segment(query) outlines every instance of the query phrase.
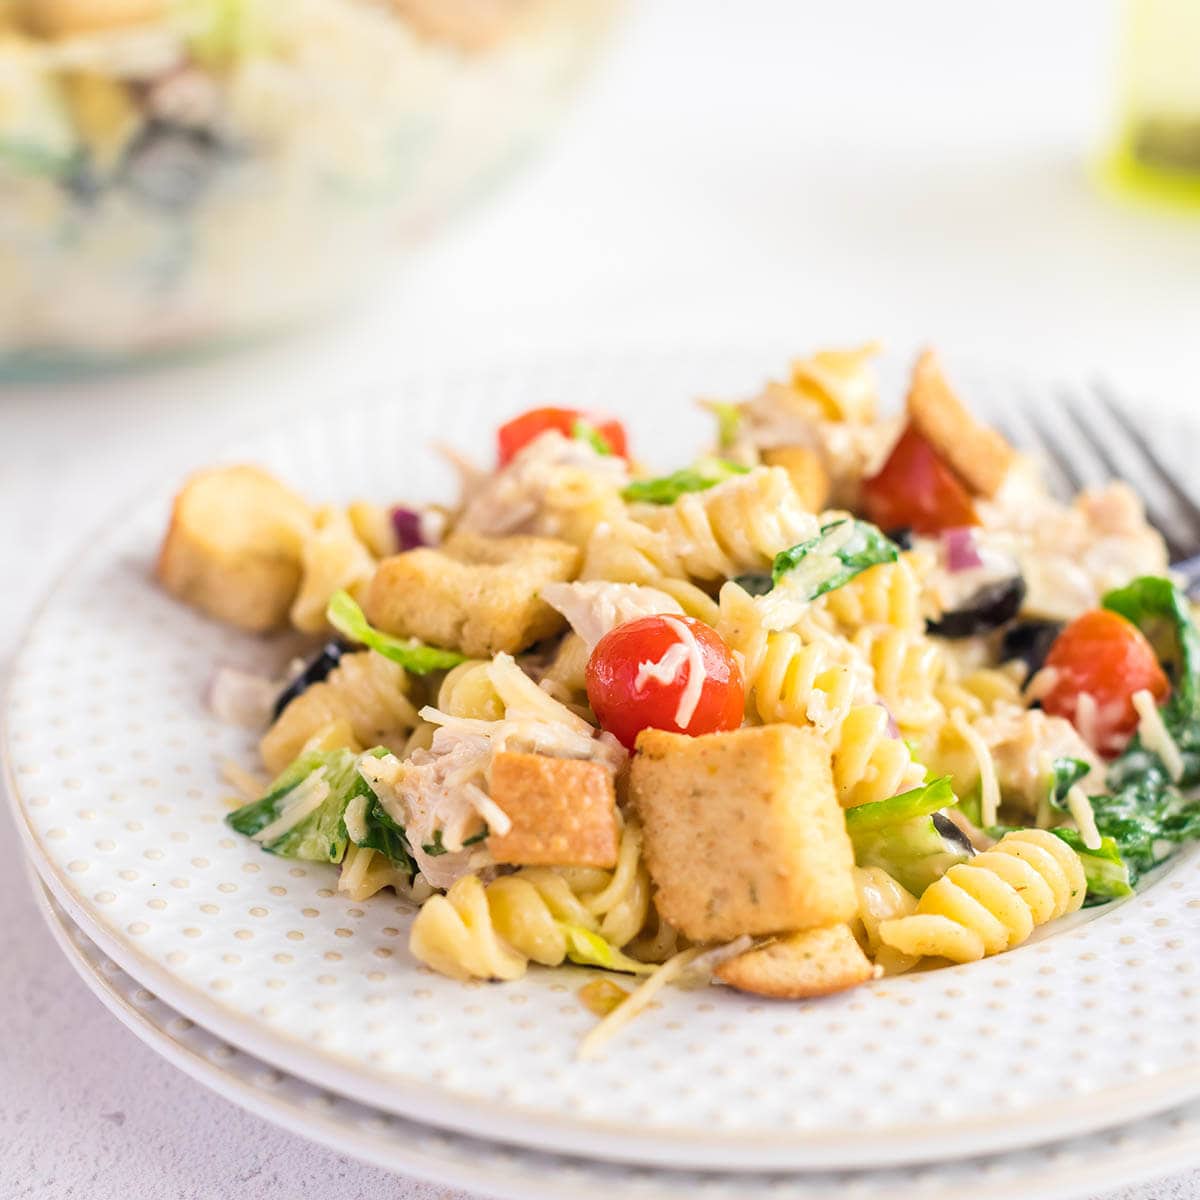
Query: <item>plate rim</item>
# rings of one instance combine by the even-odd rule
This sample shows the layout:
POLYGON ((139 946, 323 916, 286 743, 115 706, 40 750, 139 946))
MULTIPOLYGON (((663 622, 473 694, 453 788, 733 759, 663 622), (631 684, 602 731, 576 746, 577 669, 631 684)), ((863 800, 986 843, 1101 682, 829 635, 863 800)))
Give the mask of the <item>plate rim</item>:
MULTIPOLYGON (((701 1165, 720 1170, 828 1169, 865 1164, 882 1168, 926 1161, 919 1138, 930 1130, 928 1120, 874 1131, 868 1148, 851 1132, 835 1135, 798 1130, 757 1136, 748 1131, 646 1130, 595 1116, 572 1121, 551 1110, 497 1104, 421 1080, 379 1080, 302 1041, 254 1022, 199 988, 188 985, 99 921, 38 839, 13 767, 10 702, 39 624, 68 581, 73 560, 71 556, 42 592, 21 632, 0 711, 0 752, 10 807, 32 863, 58 901, 102 951, 135 977, 152 976, 155 990, 176 1009, 256 1057, 341 1095, 360 1093, 380 1108, 466 1134, 574 1154, 594 1154, 614 1161, 686 1169, 701 1165)), ((1200 1074, 1182 1066, 1090 1095, 1010 1112, 1002 1129, 990 1118, 952 1125, 956 1158, 1018 1148, 1123 1123, 1165 1109, 1200 1094, 1200 1074)), ((349 408, 367 409, 395 401, 397 396, 435 380, 493 380, 501 372, 557 371, 599 361, 606 367, 635 365, 648 370, 683 357, 741 365, 762 359, 762 349, 743 345, 606 354, 584 353, 416 373, 393 381, 385 398, 379 382, 368 383, 346 402, 349 408)), ((99 522, 101 531, 174 488, 178 476, 164 471, 99 522)), ((276 431, 275 420, 255 423, 212 455, 214 461, 230 460, 247 444, 276 431)), ((983 378, 1029 381, 1027 373, 981 367, 983 378)), ((79 540, 87 555, 104 552, 105 539, 93 536, 79 540)), ((302 424, 315 424, 328 418, 314 411, 302 424)))
MULTIPOLYGON (((36 908, 61 952, 92 994, 136 1038, 201 1086, 284 1130, 385 1170, 406 1173, 436 1185, 462 1187, 503 1200, 559 1200, 558 1184, 533 1174, 501 1183, 492 1172, 473 1173, 467 1159, 455 1154, 396 1157, 394 1132, 377 1138, 354 1130, 347 1136, 346 1125, 315 1113, 301 1114, 220 1068, 215 1062, 184 1046, 124 997, 74 942, 63 918, 72 919, 60 903, 61 915, 55 911, 55 898, 28 859, 25 866, 36 908)), ((1190 1138, 1183 1136, 1164 1167, 1161 1146, 1135 1154, 1119 1152, 1118 1165, 1091 1163, 1096 1183, 1080 1182, 1077 1163, 1061 1166, 1062 1177, 1048 1184, 1043 1170, 1036 1173, 1036 1192, 1022 1191, 1027 1200, 1064 1200, 1094 1186, 1123 1187, 1194 1166, 1200 1147, 1199 1129, 1190 1138)), ((580 1169, 615 1167, 653 1174, 683 1174, 669 1169, 574 1158, 564 1165, 577 1189, 580 1169)), ((979 1164, 981 1174, 987 1173, 986 1165, 1031 1150, 1027 1148, 941 1163, 934 1166, 979 1164)), ((1009 1177, 994 1184, 999 1190, 992 1193, 973 1182, 973 1192, 983 1200, 1009 1200, 1014 1186, 1023 1186, 1009 1177)), ((848 1181, 873 1174, 892 1175, 896 1168, 830 1171, 848 1181)), ((485 1143, 516 1160, 535 1155, 537 1151, 495 1143, 485 1143)), ((1036 1147, 1048 1155, 1070 1146, 1070 1138, 1036 1147)), ((906 1200, 905 1185, 893 1179, 888 1188, 895 1200, 906 1200)), ((738 1174, 739 1185, 757 1183, 753 1175, 738 1174)), ((913 1192, 929 1197, 929 1187, 918 1183, 913 1192)), ((300 1076, 292 1077, 305 1088, 317 1086, 300 1076)), ((469 1134, 451 1134, 468 1141, 481 1141, 469 1134)), ((762 1186, 775 1192, 775 1176, 762 1186)), ((216 1037, 203 1023, 196 1023, 206 1035, 216 1037)), ((421 1124, 402 1117, 405 1124, 421 1129, 421 1124)), ((509 1170, 520 1171, 519 1164, 510 1161, 509 1170)), ((136 984, 142 981, 120 968, 136 984)), ((87 931, 76 925, 76 930, 86 938, 87 931)))

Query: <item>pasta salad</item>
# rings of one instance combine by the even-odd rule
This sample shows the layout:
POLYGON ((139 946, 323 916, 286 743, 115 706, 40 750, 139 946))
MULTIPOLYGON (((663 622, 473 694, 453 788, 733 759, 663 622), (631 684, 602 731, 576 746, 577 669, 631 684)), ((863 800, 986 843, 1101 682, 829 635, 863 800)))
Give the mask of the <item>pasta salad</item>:
POLYGON ((871 346, 817 352, 743 402, 708 402, 717 430, 707 453, 668 474, 653 475, 638 464, 620 421, 570 408, 535 408, 500 426, 493 468, 460 462, 462 494, 453 505, 316 507, 258 468, 242 465, 202 471, 178 492, 156 570, 166 589, 215 618, 258 634, 291 626, 320 647, 275 681, 224 668, 214 677, 211 702, 218 716, 260 726, 263 776, 230 764, 228 775, 244 795, 227 823, 271 854, 339 866, 339 890, 355 901, 388 887, 417 905, 409 948, 428 968, 459 979, 515 980, 533 964, 604 968, 580 995, 601 1020, 584 1049, 593 1048, 673 981, 719 982, 747 992, 796 1000, 839 992, 885 975, 977 960, 1021 945, 1039 925, 1128 894, 1139 878, 1200 832, 1200 643, 1189 602, 1173 581, 1163 541, 1123 482, 1056 501, 1029 461, 969 413, 929 350, 917 358, 901 413, 880 415, 871 346))

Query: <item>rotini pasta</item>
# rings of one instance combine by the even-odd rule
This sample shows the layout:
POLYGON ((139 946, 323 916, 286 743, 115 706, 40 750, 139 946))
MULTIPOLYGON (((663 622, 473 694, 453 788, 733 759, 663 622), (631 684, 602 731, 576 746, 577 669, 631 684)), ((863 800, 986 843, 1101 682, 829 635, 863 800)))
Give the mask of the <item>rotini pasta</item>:
POLYGON ((301 583, 290 612, 291 623, 301 632, 318 633, 328 629, 325 615, 330 599, 336 591, 345 590, 356 596, 363 590, 374 572, 375 560, 359 538, 347 513, 331 508, 322 508, 315 514, 315 528, 304 539, 301 549, 301 583))
POLYGON ((856 867, 853 872, 858 900, 858 913, 855 924, 855 932, 862 948, 885 975, 901 974, 919 963, 919 956, 903 954, 881 940, 879 929, 882 922, 908 916, 916 911, 918 902, 912 894, 880 867, 856 867))
POLYGON ((633 520, 660 536, 645 543, 642 552, 652 556, 659 577, 715 581, 770 565, 776 555, 817 533, 816 518, 805 509, 784 469, 760 467, 703 491, 684 494, 672 504, 663 506, 638 506, 633 520))
POLYGON ((892 720, 887 710, 877 704, 853 707, 838 727, 833 748, 832 765, 835 786, 840 803, 846 808, 886 799, 920 785, 924 778, 924 768, 914 760, 908 747, 892 727, 892 720))
POLYGON ((1036 927, 1082 907, 1087 885, 1079 857, 1065 842, 1049 831, 1032 829, 1009 832, 991 849, 962 864, 953 866, 924 892, 913 914, 880 923, 879 935, 883 943, 907 955, 945 958, 955 962, 968 962, 1009 949, 1025 941, 1036 927))
POLYGON ((260 742, 260 754, 269 772, 278 773, 299 754, 306 743, 331 727, 352 733, 357 750, 379 745, 401 750, 409 733, 418 723, 417 710, 408 694, 411 684, 403 668, 371 650, 344 655, 325 681, 312 685, 287 706, 260 742))
POLYGON ((854 639, 855 645, 861 649, 872 667, 876 692, 904 734, 920 734, 939 722, 944 713, 935 690, 943 671, 943 661, 938 647, 926 636, 900 628, 874 625, 862 628, 854 639))
POLYGON ((1125 567, 1165 571, 1163 549, 1127 492, 1110 490, 1063 509, 1022 476, 1006 483, 1013 452, 966 413, 928 353, 919 360, 903 417, 878 419, 869 348, 813 355, 746 403, 711 406, 721 422, 719 451, 652 478, 641 474, 621 423, 585 411, 543 407, 515 417, 497 432, 499 467, 467 471, 456 507, 418 510, 364 504, 318 510, 251 468, 206 483, 176 505, 159 575, 183 599, 244 629, 325 632, 327 610, 339 635, 372 650, 328 642, 288 684, 236 671, 213 689, 212 704, 255 724, 286 703, 260 745, 273 782, 246 779, 230 825, 275 854, 342 867, 338 890, 357 901, 385 887, 422 904, 411 926, 412 954, 433 969, 461 979, 514 979, 534 965, 570 962, 651 975, 642 989, 614 996, 599 1041, 685 971, 773 997, 817 996, 903 971, 999 954, 1084 903, 1119 896, 1177 840, 1197 768, 1190 753, 1200 670, 1186 606, 1168 578, 1126 579, 1125 567), (1091 633, 1068 652, 1084 618, 1136 649, 1147 686, 1130 690, 1119 654, 1091 679, 1091 633), (928 450, 966 489, 953 512, 926 492, 913 463, 928 450), (207 521, 211 507, 256 535, 223 540, 207 521), (1169 624, 1173 638, 1138 638, 1137 621, 1169 624), (1108 614, 1082 612, 1121 582, 1108 614), (1175 647, 1159 683, 1154 645, 1175 647))
POLYGON ((866 626, 881 626, 923 634, 928 613, 923 591, 922 574, 928 565, 926 557, 907 551, 896 562, 877 564, 814 602, 834 617, 841 630, 850 637, 866 626))
POLYGON ((525 868, 484 885, 476 875, 463 876, 443 895, 432 896, 424 903, 411 928, 410 947, 416 957, 440 972, 458 978, 514 979, 523 974, 529 961, 551 966, 563 963, 572 945, 572 929, 594 934, 618 949, 629 943, 645 923, 649 905, 649 879, 640 860, 641 833, 632 823, 624 830, 617 868, 611 872, 577 869, 525 868))

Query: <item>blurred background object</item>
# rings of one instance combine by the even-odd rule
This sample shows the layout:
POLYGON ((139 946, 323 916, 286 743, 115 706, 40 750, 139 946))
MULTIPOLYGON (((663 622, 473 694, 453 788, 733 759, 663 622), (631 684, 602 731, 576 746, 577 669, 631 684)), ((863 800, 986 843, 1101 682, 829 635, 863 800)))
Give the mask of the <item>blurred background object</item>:
POLYGON ((1195 0, 1127 0, 1121 93, 1116 144, 1105 166, 1110 181, 1135 194, 1200 210, 1200 4, 1195 0))
POLYGON ((117 360, 257 334, 331 308, 392 262, 394 248, 412 244, 538 140, 566 102, 614 9, 617 0, 0 0, 0 365, 16 369, 117 360))

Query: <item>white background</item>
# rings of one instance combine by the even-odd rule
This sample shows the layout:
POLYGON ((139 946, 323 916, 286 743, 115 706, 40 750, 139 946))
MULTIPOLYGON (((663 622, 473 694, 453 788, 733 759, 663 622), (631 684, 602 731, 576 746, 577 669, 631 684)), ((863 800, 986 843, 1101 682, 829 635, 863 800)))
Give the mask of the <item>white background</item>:
MULTIPOLYGON (((643 0, 557 143, 502 192, 401 267, 389 287, 322 330, 215 363, 0 391, 0 677, 18 643, 20 625, 79 537, 146 481, 200 462, 242 428, 335 402, 362 385, 409 369, 592 348, 793 340, 797 348, 880 335, 894 347, 932 340, 955 353, 1059 375, 1102 371, 1150 405, 1192 409, 1200 370, 1200 221, 1150 215, 1101 198, 1086 171, 1112 102, 1115 9, 1099 0, 910 0, 903 4, 857 0, 643 0)), ((27 897, 11 826, 0 820, 10 868, 0 878, 0 1197, 123 1198, 395 1197, 399 1200, 455 1195, 356 1165, 242 1114, 158 1060, 102 1010, 58 955, 27 897)), ((1200 1196, 1200 1174, 1120 1194, 1121 1200, 1200 1196)))

